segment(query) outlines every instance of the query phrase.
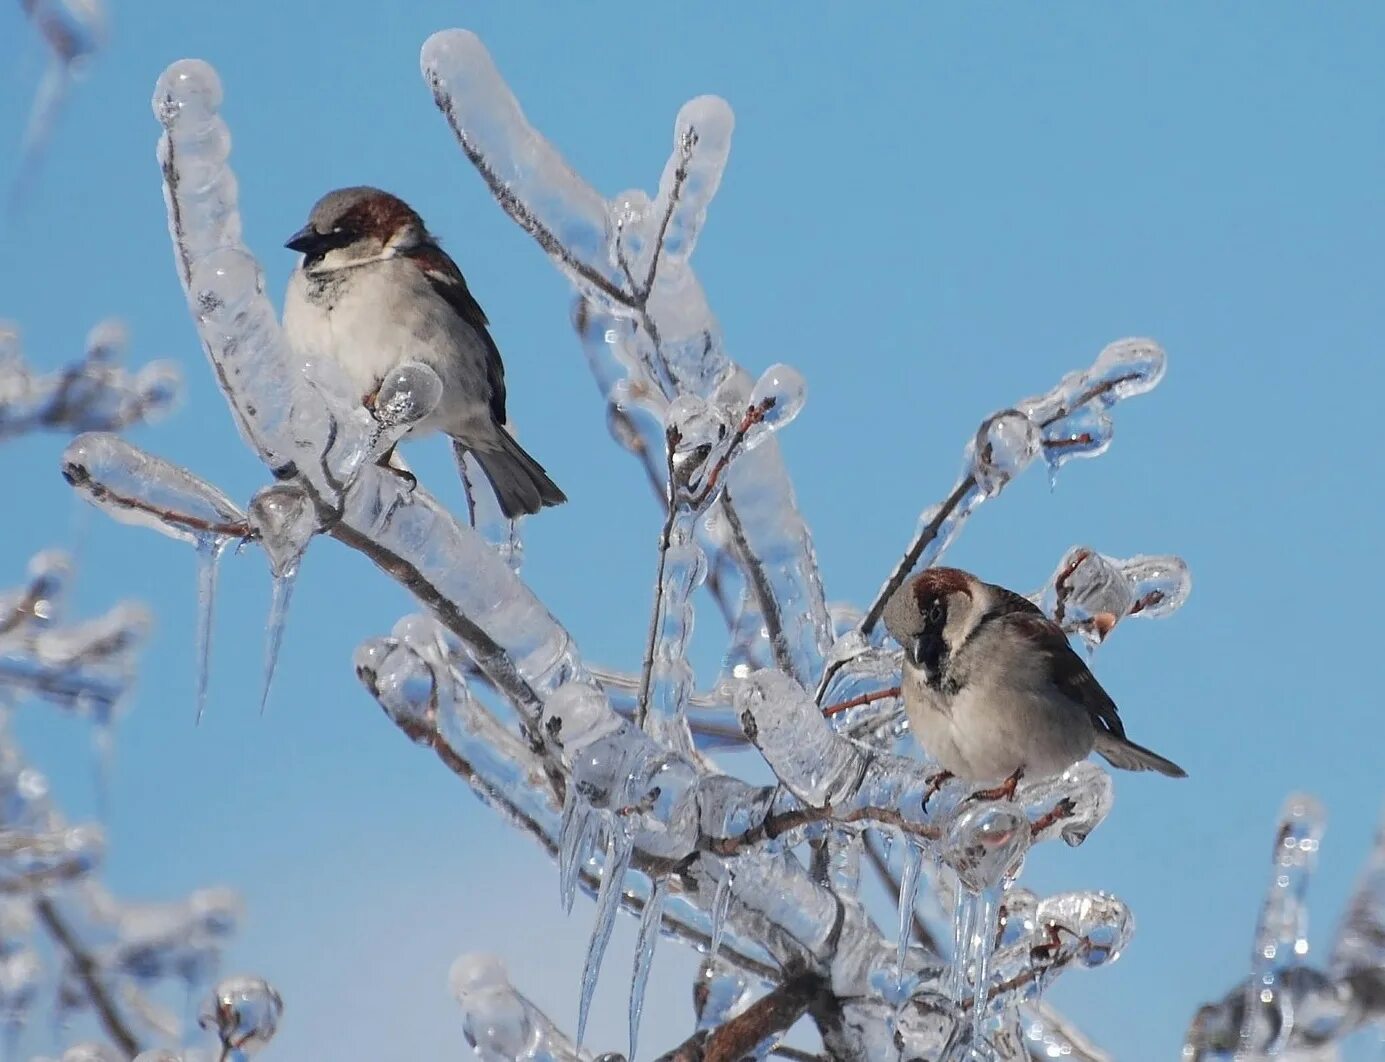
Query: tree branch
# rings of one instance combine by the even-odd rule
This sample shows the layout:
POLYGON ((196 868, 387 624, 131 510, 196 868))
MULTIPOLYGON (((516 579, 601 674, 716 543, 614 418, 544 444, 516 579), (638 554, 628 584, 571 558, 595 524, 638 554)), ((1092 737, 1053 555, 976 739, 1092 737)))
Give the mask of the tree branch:
POLYGON ((100 966, 86 950, 48 897, 39 895, 34 902, 34 909, 39 920, 65 954, 82 985, 107 1035, 126 1056, 133 1057, 142 1051, 139 1040, 130 1029, 100 977, 100 966))

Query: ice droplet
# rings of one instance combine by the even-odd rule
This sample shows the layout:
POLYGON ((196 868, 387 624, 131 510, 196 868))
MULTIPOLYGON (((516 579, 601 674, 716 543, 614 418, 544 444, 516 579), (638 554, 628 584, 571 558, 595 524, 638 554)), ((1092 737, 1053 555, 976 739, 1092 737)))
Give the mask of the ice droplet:
POLYGON ((274 1038, 283 1010, 280 994, 263 978, 248 976, 234 976, 221 981, 214 987, 199 1016, 199 1023, 204 1028, 215 1030, 229 1057, 249 1057, 256 1054, 274 1038), (239 1056, 229 1055, 232 1050, 239 1052, 239 1056))
POLYGON ((195 59, 184 59, 174 63, 165 70, 158 80, 151 103, 155 115, 162 125, 170 127, 186 118, 194 122, 204 122, 217 113, 223 99, 222 88, 217 73, 207 62, 195 59))
POLYGON ((230 540, 222 536, 202 535, 197 540, 197 578, 198 600, 196 631, 196 719, 199 724, 204 714, 207 699, 214 609, 220 556, 230 540))
POLYGON ((583 1040, 591 1003, 603 958, 620 904, 621 888, 633 851, 633 840, 623 821, 613 816, 607 824, 607 851, 597 903, 596 917, 582 973, 578 1023, 576 1041, 579 1049, 583 1040))
POLYGON ((431 366, 418 361, 403 361, 386 375, 376 394, 374 413, 376 421, 386 430, 411 426, 426 418, 437 408, 442 396, 443 386, 439 376, 431 366))
POLYGON ((636 946, 629 1007, 629 1059, 636 1059, 638 1035, 648 980, 660 931, 662 913, 666 891, 663 879, 655 878, 642 915, 636 946))
POLYGON ((980 424, 971 452, 972 460, 972 474, 986 497, 996 497, 1006 485, 1029 465, 1040 450, 1042 441, 1039 429, 1030 418, 1018 410, 1008 409, 992 415, 980 424))
POLYGON ((794 420, 802 409, 806 400, 806 383, 800 372, 787 364, 774 364, 764 372, 754 386, 749 401, 750 408, 762 411, 759 421, 747 431, 744 445, 748 449, 757 445, 772 433, 779 430, 794 420))
POLYGON ((497 956, 482 954, 459 956, 449 971, 449 987, 464 1011, 464 1034, 479 1058, 487 1062, 534 1057, 530 1052, 536 1038, 529 1007, 510 984, 504 965, 497 956))
POLYGON ((1161 382, 1167 368, 1167 357, 1161 346, 1152 340, 1143 338, 1127 338, 1111 343, 1101 351, 1088 373, 1090 384, 1104 386, 1110 397, 1105 401, 1108 405, 1120 400, 1147 393, 1161 382))

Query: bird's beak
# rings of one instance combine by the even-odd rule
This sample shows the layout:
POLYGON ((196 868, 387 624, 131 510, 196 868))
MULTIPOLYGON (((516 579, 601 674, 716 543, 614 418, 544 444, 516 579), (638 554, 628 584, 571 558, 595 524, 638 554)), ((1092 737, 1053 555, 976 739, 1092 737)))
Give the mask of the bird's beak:
POLYGON ((286 248, 302 253, 309 253, 316 247, 320 245, 322 238, 320 234, 315 231, 311 224, 307 224, 296 233, 285 243, 286 248))

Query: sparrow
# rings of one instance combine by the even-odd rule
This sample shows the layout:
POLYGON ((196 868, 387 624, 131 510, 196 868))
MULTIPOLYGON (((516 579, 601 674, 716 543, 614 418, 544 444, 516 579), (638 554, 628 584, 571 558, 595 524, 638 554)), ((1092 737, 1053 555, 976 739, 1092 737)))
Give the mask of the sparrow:
POLYGON ((955 568, 929 568, 906 582, 891 596, 882 615, 887 629, 906 651, 900 688, 906 714, 915 737, 944 770, 931 781, 931 792, 951 775, 974 782, 1004 779, 1004 784, 973 796, 1012 799, 1020 777, 1042 778, 1056 775, 1094 750, 1116 768, 1135 771, 1153 770, 1172 777, 1186 777, 1183 768, 1128 739, 1114 702, 1069 643, 1064 631, 1026 597, 955 568))
POLYGON ((285 245, 303 256, 289 279, 282 324, 293 349, 335 359, 369 407, 385 376, 402 361, 423 361, 438 374, 443 386, 442 397, 433 413, 412 428, 411 435, 440 430, 451 438, 459 461, 469 451, 482 466, 506 518, 538 512, 542 507, 565 502, 565 495, 507 431, 504 367, 485 315, 456 264, 429 232, 419 214, 399 198, 374 187, 341 188, 322 197, 313 207, 306 224, 285 245))

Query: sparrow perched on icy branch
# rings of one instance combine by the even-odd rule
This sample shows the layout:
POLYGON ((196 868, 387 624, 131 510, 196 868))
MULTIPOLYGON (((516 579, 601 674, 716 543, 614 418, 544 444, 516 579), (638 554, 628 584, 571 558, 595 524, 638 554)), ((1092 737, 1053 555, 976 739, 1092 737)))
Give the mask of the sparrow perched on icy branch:
POLYGON ((306 225, 285 244, 304 256, 289 281, 284 308, 284 330, 295 350, 332 357, 367 401, 376 393, 386 375, 403 361, 422 361, 436 372, 444 387, 439 405, 412 432, 439 430, 451 437, 458 452, 471 451, 489 479, 504 515, 511 518, 566 501, 565 495, 506 429, 504 368, 485 316, 457 266, 428 231, 419 215, 399 198, 373 187, 354 187, 332 191, 315 204, 306 225))
POLYGON ((901 686, 906 713, 915 736, 947 773, 971 781, 1006 780, 1004 785, 981 795, 1012 797, 1020 776, 1043 777, 1058 774, 1094 750, 1115 767, 1133 771, 1154 770, 1173 777, 1185 777, 1181 767, 1128 739, 1114 703, 1069 643, 1063 631, 1026 597, 957 569, 931 567, 902 585, 891 597, 882 615, 888 631, 906 650, 901 686))

